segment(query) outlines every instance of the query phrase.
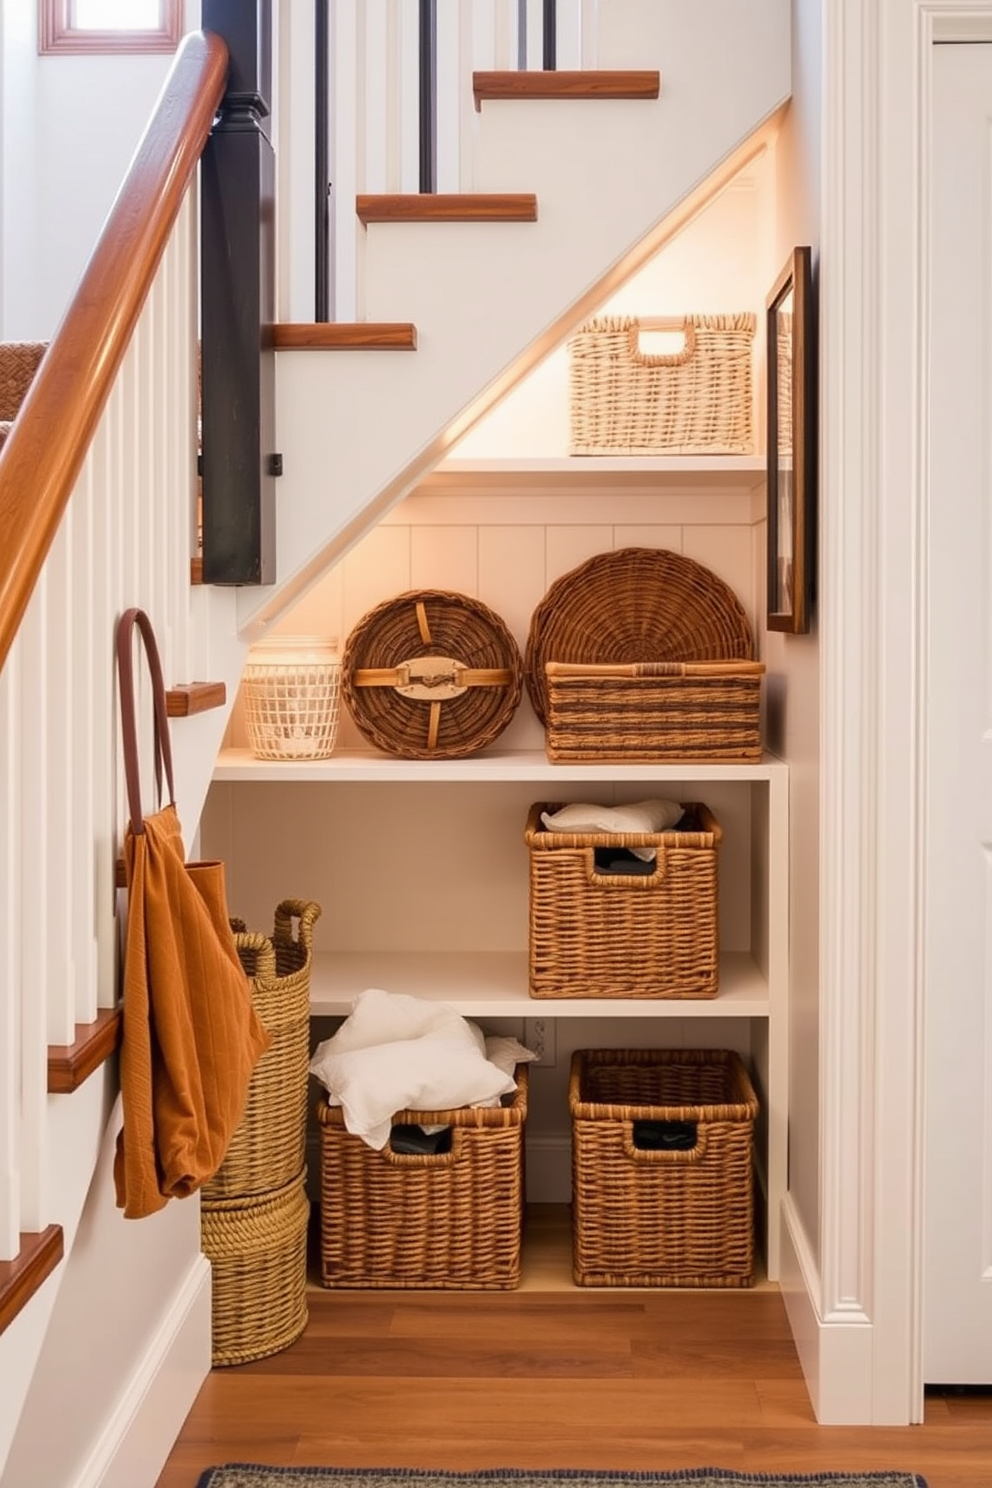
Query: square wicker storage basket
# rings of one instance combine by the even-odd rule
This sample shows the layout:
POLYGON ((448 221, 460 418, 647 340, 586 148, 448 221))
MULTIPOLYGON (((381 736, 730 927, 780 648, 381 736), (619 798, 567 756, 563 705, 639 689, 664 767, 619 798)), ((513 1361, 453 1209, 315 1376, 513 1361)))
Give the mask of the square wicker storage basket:
POLYGON ((320 1100, 317 1110, 321 1144, 321 1277, 324 1287, 363 1288, 511 1289, 519 1285, 524 1194, 523 1175, 523 1138, 528 1096, 528 1066, 516 1068, 517 1089, 498 1108, 465 1107, 439 1112, 396 1112, 392 1124, 441 1125, 451 1128, 451 1151, 426 1154, 397 1153, 390 1142, 377 1151, 346 1129, 341 1108, 320 1100))
POLYGON ((748 1287, 753 1282, 754 1258, 753 1128, 759 1105, 742 1059, 730 1050, 579 1050, 572 1057, 569 1091, 573 1152, 573 1274, 576 1284, 594 1286, 748 1287))
POLYGON ((599 997, 704 999, 718 992, 718 850, 722 831, 707 806, 684 802, 685 822, 661 833, 568 833, 543 829, 541 815, 559 809, 556 804, 537 803, 530 808, 525 834, 530 859, 529 990, 533 998, 599 997), (636 876, 609 869, 609 853, 635 847, 655 847, 656 856, 651 873, 636 876))
POLYGON ((757 762, 762 758, 761 693, 765 664, 752 661, 686 663, 670 662, 615 664, 547 663, 545 669, 547 698, 546 753, 551 762, 699 760, 757 762))
POLYGON ((586 322, 570 340, 571 453, 575 455, 659 453, 752 453, 754 448, 752 350, 757 317, 750 313, 637 319, 629 316, 600 317, 586 322), (673 354, 651 354, 641 349, 641 332, 681 330, 685 345, 673 354))

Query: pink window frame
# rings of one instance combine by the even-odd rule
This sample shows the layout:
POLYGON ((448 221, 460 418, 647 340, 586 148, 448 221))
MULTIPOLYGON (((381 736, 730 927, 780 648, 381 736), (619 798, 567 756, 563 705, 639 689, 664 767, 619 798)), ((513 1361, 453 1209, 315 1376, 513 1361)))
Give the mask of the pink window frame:
POLYGON ((70 54, 155 53, 174 52, 183 32, 183 0, 160 0, 162 23, 157 29, 123 30, 95 30, 74 28, 72 24, 72 0, 39 0, 39 55, 70 54))

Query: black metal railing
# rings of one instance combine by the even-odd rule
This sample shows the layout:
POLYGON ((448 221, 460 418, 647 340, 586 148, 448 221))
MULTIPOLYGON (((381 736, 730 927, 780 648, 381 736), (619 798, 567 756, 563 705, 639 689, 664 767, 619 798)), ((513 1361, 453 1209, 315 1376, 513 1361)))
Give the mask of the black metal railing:
MULTIPOLYGON (((331 288, 333 197, 329 157, 329 6, 333 0, 314 0, 315 80, 315 321, 327 321, 333 317, 331 288)), ((418 32, 419 50, 419 191, 425 194, 436 192, 437 170, 437 0, 419 0, 418 32)), ((528 4, 542 4, 542 70, 555 70, 557 53, 557 0, 518 0, 518 69, 527 69, 527 24, 528 4)))

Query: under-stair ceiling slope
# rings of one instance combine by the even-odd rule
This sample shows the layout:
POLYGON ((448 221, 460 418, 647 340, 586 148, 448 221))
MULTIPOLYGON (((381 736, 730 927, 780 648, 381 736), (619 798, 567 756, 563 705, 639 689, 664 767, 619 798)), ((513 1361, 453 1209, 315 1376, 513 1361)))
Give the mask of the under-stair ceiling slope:
POLYGON ((284 469, 277 495, 277 581, 273 586, 239 591, 238 624, 247 637, 261 632, 410 490, 485 413, 652 255, 765 145, 790 97, 790 0, 666 0, 665 5, 639 6, 634 56, 629 36, 617 40, 623 55, 609 55, 609 37, 601 35, 601 66, 659 69, 662 81, 658 99, 503 99, 482 102, 474 156, 475 190, 487 193, 535 193, 536 222, 371 222, 359 231, 360 312, 367 321, 415 326, 416 350, 406 355, 281 349, 276 358, 276 429, 284 469))

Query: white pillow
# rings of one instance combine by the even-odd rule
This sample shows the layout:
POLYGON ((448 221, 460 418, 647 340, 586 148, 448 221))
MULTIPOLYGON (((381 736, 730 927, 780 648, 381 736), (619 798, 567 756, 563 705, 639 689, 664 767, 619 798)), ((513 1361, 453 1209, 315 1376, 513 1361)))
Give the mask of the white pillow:
POLYGON ((310 1063, 310 1071, 325 1085, 330 1103, 342 1106, 346 1129, 376 1149, 381 1149, 389 1138, 393 1115, 402 1110, 439 1111, 470 1105, 495 1105, 501 1096, 516 1089, 514 1077, 487 1060, 473 1043, 429 1035, 342 1052, 330 1051, 331 1039, 318 1046, 310 1063))
MULTIPOLYGON (((541 821, 548 830, 572 833, 660 833, 676 825, 684 813, 683 805, 674 801, 662 799, 650 799, 613 807, 587 803, 567 804, 554 813, 542 812, 541 821)), ((654 861, 657 851, 650 847, 634 847, 629 850, 642 861, 654 861)))
POLYGON ((533 1051, 527 1048, 514 1037, 491 1035, 485 1037, 485 1053, 488 1060, 509 1075, 514 1077, 517 1064, 534 1061, 538 1057, 533 1051))
POLYGON ((419 1038, 429 1034, 438 1037, 462 1041, 484 1052, 484 1041, 480 1030, 446 1004, 377 988, 369 988, 357 995, 352 1011, 327 1043, 333 1053, 343 1053, 376 1045, 419 1038))

